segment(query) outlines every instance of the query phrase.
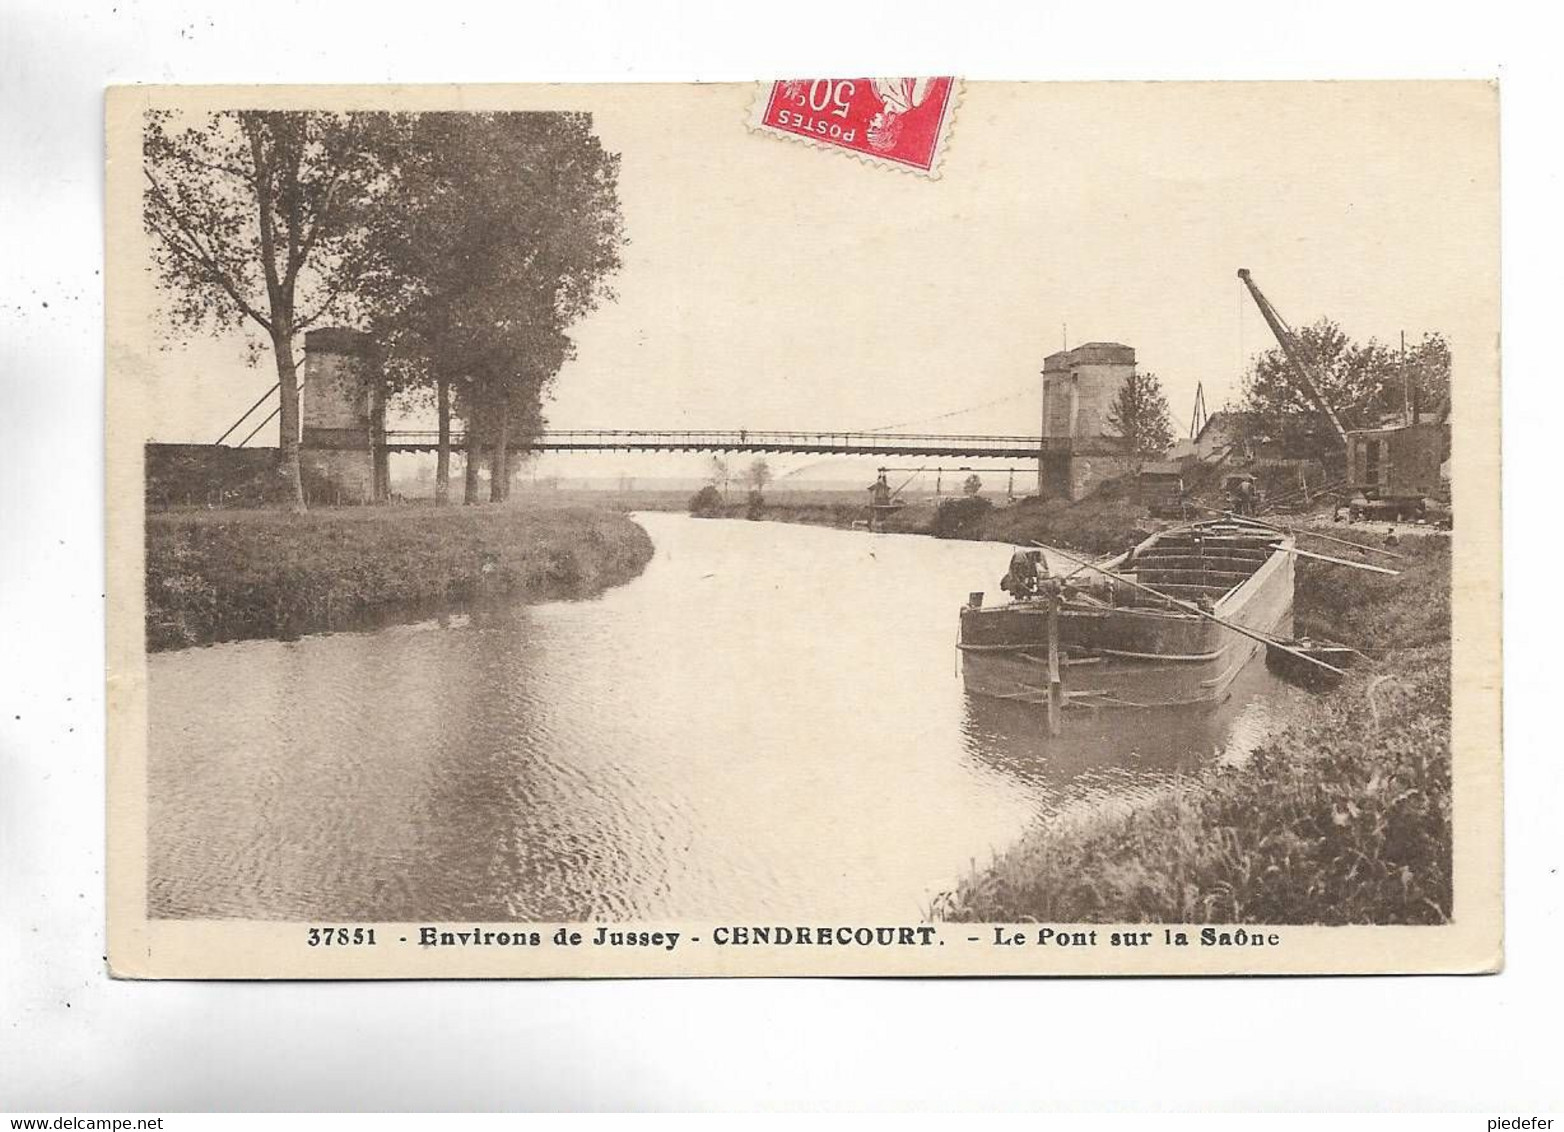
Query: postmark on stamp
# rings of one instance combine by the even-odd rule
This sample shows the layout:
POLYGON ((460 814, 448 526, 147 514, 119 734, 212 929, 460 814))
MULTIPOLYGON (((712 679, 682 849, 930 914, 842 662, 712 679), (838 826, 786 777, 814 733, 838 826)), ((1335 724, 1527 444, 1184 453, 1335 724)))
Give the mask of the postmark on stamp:
POLYGON ((755 130, 853 153, 866 160, 931 177, 939 176, 939 162, 949 134, 956 92, 954 77, 885 77, 880 78, 792 79, 777 81, 764 88, 756 102, 750 124, 755 130))

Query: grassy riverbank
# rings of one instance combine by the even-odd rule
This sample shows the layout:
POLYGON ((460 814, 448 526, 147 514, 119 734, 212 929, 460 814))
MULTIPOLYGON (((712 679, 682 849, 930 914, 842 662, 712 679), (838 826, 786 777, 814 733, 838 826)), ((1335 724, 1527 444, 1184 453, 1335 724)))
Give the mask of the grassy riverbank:
POLYGON ((1299 632, 1328 636, 1375 652, 1378 667, 1357 672, 1342 688, 1307 702, 1293 721, 1239 768, 1210 768, 1133 809, 1041 826, 933 904, 935 917, 969 921, 1325 923, 1441 923, 1451 912, 1450 719, 1450 552, 1447 538, 1405 539, 1401 578, 1390 578, 1307 561, 1298 562, 1297 617, 1299 632))
MULTIPOLYGON (((826 492, 814 497, 796 492, 792 498, 776 499, 769 498, 757 508, 747 502, 729 501, 714 509, 696 513, 699 518, 744 519, 832 527, 846 529, 867 526, 870 511, 855 495, 846 499, 832 498, 826 492)), ((889 515, 883 530, 899 533, 927 534, 935 509, 930 505, 913 504, 889 515)))
POLYGON ((309 632, 356 627, 412 612, 455 609, 485 597, 501 596, 524 600, 590 596, 637 576, 653 555, 652 542, 643 530, 622 514, 589 508, 459 507, 407 506, 317 510, 301 516, 270 510, 149 513, 146 530, 146 622, 149 650, 160 650, 233 639, 290 637, 309 632))
MULTIPOLYGON (((1024 546, 1033 541, 1099 555, 1126 549, 1149 516, 1144 506, 1106 491, 1077 503, 1028 497, 1012 504, 991 502, 987 497, 948 496, 939 504, 926 499, 905 500, 905 505, 887 514, 882 522, 884 531, 979 541, 992 541, 1024 546)), ((822 493, 812 496, 800 493, 794 497, 768 498, 762 507, 752 509, 746 501, 729 501, 707 513, 710 517, 741 518, 846 528, 867 524, 870 511, 858 494, 822 493)))
POLYGON ((1103 555, 1124 550, 1144 536, 1150 528, 1141 529, 1150 515, 1144 506, 1130 499, 1102 493, 1074 503, 1056 499, 1044 500, 1032 496, 1008 507, 996 507, 977 515, 969 522, 960 525, 956 537, 1002 542, 1022 546, 1035 542, 1072 549, 1095 555, 1103 555))

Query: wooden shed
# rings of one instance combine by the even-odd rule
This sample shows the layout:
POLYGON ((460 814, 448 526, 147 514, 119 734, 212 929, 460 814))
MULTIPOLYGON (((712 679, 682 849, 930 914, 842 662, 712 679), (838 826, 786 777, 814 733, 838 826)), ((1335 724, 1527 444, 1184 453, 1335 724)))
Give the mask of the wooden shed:
POLYGON ((1184 482, 1183 478, 1184 464, 1177 461, 1153 461, 1145 464, 1139 473, 1138 484, 1141 502, 1155 515, 1181 516, 1183 509, 1184 482))

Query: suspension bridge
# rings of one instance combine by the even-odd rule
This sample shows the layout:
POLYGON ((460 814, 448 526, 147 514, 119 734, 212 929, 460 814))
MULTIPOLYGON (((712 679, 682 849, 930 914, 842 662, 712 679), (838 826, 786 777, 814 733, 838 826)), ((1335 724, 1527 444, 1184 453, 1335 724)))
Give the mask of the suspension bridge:
MULTIPOLYGON (((881 430, 766 430, 726 429, 704 430, 555 429, 543 431, 517 447, 517 452, 678 452, 1026 459, 1071 453, 1071 438, 1018 435, 904 433, 881 430)), ((436 452, 441 445, 438 430, 376 430, 365 421, 352 428, 307 427, 302 440, 306 449, 357 450, 371 445, 388 453, 436 452)), ((278 392, 275 384, 216 439, 216 445, 227 443, 249 417, 278 392)), ((447 437, 448 450, 465 453, 469 445, 466 432, 456 428, 447 437)), ((236 443, 244 448, 280 412, 276 407, 236 443)))
MULTIPOLYGON (((1133 368, 1133 349, 1112 343, 1090 343, 1071 352, 1050 356, 1045 367, 1042 426, 1039 434, 901 431, 917 424, 911 421, 869 429, 547 429, 510 446, 517 457, 543 453, 687 453, 866 458, 920 461, 1021 461, 1036 468, 1039 490, 1074 498, 1101 469, 1094 467, 1114 451, 1098 436, 1104 390, 1133 368), (1053 410, 1055 427, 1049 428, 1049 380, 1054 382, 1053 410), (1083 397, 1076 370, 1090 379, 1083 397)), ((306 473, 331 484, 342 498, 382 499, 388 490, 390 455, 449 451, 468 455, 490 446, 488 436, 474 438, 464 429, 413 429, 388 427, 386 395, 370 377, 368 336, 338 327, 308 331, 299 399, 300 443, 306 473)), ((278 402, 263 416, 263 408, 279 391, 275 385, 255 401, 211 446, 213 450, 244 448, 282 411, 278 402)), ((1034 395, 1030 389, 923 419, 940 420, 1034 395)))
MULTIPOLYGON (((546 430, 517 448, 519 452, 659 452, 797 454, 963 458, 1035 459, 1044 454, 1069 454, 1070 439, 1021 435, 934 434, 836 431, 718 430, 598 430, 546 430)), ((384 433, 384 450, 393 453, 429 452, 438 449, 439 435, 431 430, 389 430, 384 433)), ((453 431, 448 444, 453 451, 466 451, 466 433, 453 431)))

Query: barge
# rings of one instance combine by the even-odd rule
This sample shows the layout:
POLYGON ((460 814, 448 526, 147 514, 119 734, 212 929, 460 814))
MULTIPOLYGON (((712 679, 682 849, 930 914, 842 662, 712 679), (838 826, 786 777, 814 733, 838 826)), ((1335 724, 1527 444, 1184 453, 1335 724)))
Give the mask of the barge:
POLYGON ((1089 568, 1070 558, 1053 570, 1047 550, 1030 552, 1032 567, 1019 569, 1016 559, 1002 586, 1017 596, 1009 602, 988 606, 976 592, 961 611, 959 644, 965 688, 976 695, 1047 704, 1052 690, 1065 707, 1156 708, 1216 703, 1224 700, 1235 677, 1274 639, 1286 637, 1290 629, 1294 591, 1294 544, 1291 534, 1220 519, 1189 524, 1153 534, 1125 553, 1089 568))

